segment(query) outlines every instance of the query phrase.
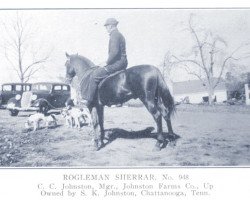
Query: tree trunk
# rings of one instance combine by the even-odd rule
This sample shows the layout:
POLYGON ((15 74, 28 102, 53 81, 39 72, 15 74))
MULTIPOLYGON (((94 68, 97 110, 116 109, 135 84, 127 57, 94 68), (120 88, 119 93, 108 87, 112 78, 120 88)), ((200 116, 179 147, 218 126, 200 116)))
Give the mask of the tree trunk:
POLYGON ((22 73, 20 79, 21 83, 24 83, 25 82, 25 78, 23 74, 22 73))
POLYGON ((214 97, 213 99, 214 95, 214 89, 210 86, 208 91, 209 101, 209 105, 213 105, 214 103, 214 97))

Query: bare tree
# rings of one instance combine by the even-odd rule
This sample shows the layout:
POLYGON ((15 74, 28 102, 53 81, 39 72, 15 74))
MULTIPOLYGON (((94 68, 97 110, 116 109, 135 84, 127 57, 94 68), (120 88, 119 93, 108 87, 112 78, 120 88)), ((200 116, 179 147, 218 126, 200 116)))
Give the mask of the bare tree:
POLYGON ((215 88, 221 83, 222 79, 228 65, 233 61, 237 61, 244 58, 249 57, 249 55, 245 56, 241 53, 241 56, 237 55, 243 47, 247 46, 248 44, 241 45, 232 51, 233 52, 228 53, 228 45, 226 41, 222 38, 216 35, 214 35, 208 30, 201 29, 193 23, 193 16, 191 13, 188 23, 188 27, 186 30, 191 34, 194 41, 194 45, 188 55, 178 56, 180 57, 174 56, 172 57, 176 60, 172 64, 180 66, 190 75, 192 75, 199 79, 206 88, 208 92, 209 100, 209 104, 213 104, 213 97, 215 88))
POLYGON ((34 23, 32 23, 30 18, 26 19, 17 12, 15 17, 12 19, 10 19, 6 22, 1 22, 3 30, 3 42, 2 46, 3 48, 4 56, 12 68, 16 73, 18 77, 21 82, 28 82, 33 76, 36 73, 42 68, 44 63, 49 59, 49 53, 46 55, 40 55, 41 48, 37 46, 36 36, 39 31, 34 29, 34 23))
POLYGON ((165 55, 164 58, 163 63, 161 65, 161 69, 163 77, 169 88, 172 93, 174 91, 172 91, 173 89, 173 80, 171 74, 172 70, 174 66, 173 66, 171 61, 172 57, 171 53, 170 52, 169 50, 165 55))

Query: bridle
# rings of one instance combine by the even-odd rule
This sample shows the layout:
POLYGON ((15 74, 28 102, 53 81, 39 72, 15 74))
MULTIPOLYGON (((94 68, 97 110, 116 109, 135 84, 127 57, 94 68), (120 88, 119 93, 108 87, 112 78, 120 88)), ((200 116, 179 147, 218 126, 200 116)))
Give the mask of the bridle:
POLYGON ((68 68, 72 66, 69 65, 69 60, 67 60, 65 64, 66 68, 67 66, 67 70, 66 81, 70 83, 71 83, 72 79, 73 79, 74 75, 71 75, 73 74, 69 72, 68 68))

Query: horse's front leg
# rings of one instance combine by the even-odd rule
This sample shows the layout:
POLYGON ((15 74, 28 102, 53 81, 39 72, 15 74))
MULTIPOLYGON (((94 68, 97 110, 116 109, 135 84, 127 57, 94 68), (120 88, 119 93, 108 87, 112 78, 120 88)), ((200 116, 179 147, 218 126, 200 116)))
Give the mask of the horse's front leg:
POLYGON ((94 136, 93 141, 94 139, 94 146, 95 150, 99 150, 99 129, 98 131, 99 124, 98 119, 97 110, 95 107, 91 109, 92 127, 93 125, 94 136))
POLYGON ((100 137, 101 147, 105 146, 104 145, 104 141, 103 141, 105 136, 104 125, 104 106, 99 105, 98 107, 97 105, 97 111, 98 119, 100 130, 100 137))
POLYGON ((100 148, 104 146, 104 141, 103 143, 104 136, 103 119, 103 106, 102 108, 98 107, 93 107, 91 114, 92 119, 92 123, 94 132, 94 144, 95 150, 100 150, 100 148))

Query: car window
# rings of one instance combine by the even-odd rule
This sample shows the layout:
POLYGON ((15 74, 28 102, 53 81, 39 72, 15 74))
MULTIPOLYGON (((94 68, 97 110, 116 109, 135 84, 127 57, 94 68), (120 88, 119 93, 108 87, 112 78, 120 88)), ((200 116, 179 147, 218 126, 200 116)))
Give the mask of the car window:
POLYGON ((62 86, 60 85, 55 85, 54 88, 55 91, 59 91, 62 90, 62 86))
POLYGON ((42 90, 49 90, 48 86, 46 85, 40 85, 39 89, 42 90))
POLYGON ((25 87, 25 91, 30 91, 31 87, 30 85, 26 85, 25 87))
POLYGON ((63 88, 64 91, 68 91, 68 86, 64 85, 63 88))
POLYGON ((44 83, 46 84, 36 84, 32 85, 32 90, 43 91, 50 91, 51 90, 51 86, 52 85, 48 84, 44 83))
POLYGON ((15 89, 17 90, 15 91, 22 91, 22 85, 16 85, 15 89))
POLYGON ((4 85, 2 89, 4 91, 11 91, 12 90, 12 86, 10 85, 4 85))

